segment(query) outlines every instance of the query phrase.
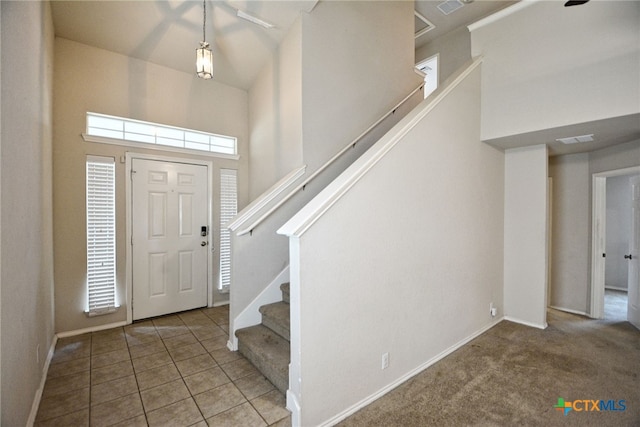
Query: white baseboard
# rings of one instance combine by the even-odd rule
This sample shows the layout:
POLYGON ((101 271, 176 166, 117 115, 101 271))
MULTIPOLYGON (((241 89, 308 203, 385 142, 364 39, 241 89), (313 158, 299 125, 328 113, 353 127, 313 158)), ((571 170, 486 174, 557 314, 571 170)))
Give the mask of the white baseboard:
POLYGON ((218 302, 213 304, 213 307, 218 307, 228 305, 230 304, 230 302, 229 300, 225 300, 225 301, 218 302))
POLYGON ((547 328, 548 325, 545 321, 543 324, 539 324, 522 320, 520 319, 507 316, 504 316, 503 319, 509 321, 523 325, 543 330, 547 328))
MULTIPOLYGON (((418 374, 477 337, 487 331, 501 322, 505 318, 501 318, 483 327, 479 330, 451 346, 440 353, 383 388, 352 406, 344 411, 321 423, 320 426, 333 426, 391 391, 418 374)), ((287 393, 287 407, 292 413, 292 426, 296 427, 301 424, 294 423, 295 420, 300 421, 300 407, 296 397, 287 393)))
POLYGON ((292 413, 291 420, 291 426, 301 426, 300 415, 300 406, 298 401, 296 395, 292 393, 289 388, 286 393, 286 408, 292 413))
POLYGON ((32 405, 31 411, 28 419, 26 425, 27 427, 31 427, 34 425, 42 396, 48 373, 49 366, 55 351, 55 349, 57 342, 58 338, 55 334, 53 337, 52 343, 49 349, 43 368, 42 375, 39 387, 36 391, 32 405))
POLYGON ((567 312, 573 314, 589 317, 590 317, 588 313, 581 311, 571 309, 555 306, 548 306, 551 308, 560 311, 567 312))
POLYGON ((93 332, 124 326, 128 324, 126 321, 119 321, 121 322, 116 322, 108 324, 76 330, 57 333, 57 338, 64 338, 83 334, 93 332))

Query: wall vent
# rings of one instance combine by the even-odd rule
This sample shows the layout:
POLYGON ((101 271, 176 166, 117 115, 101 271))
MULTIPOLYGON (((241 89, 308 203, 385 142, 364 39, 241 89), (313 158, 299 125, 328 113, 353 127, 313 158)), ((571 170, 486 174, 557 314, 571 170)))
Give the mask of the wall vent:
POLYGON ((463 7, 465 5, 459 0, 448 0, 439 4, 437 7, 444 15, 448 15, 453 12, 463 7))

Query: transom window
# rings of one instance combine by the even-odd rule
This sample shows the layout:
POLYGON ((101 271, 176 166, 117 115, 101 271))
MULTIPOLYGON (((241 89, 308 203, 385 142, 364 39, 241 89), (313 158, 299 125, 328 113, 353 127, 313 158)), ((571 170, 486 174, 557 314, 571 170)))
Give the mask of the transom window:
POLYGON ((237 156, 237 138, 154 123, 88 112, 85 139, 90 141, 123 144, 117 140, 133 143, 124 145, 145 145, 162 146, 163 149, 196 151, 200 153, 205 152, 233 156, 237 156))

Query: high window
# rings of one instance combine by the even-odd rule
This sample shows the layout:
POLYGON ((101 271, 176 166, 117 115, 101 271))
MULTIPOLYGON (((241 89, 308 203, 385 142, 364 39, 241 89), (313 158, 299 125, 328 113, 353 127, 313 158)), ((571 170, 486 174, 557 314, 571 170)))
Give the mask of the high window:
POLYGON ((168 151, 183 151, 230 157, 237 157, 237 139, 233 137, 209 133, 154 123, 88 112, 86 132, 83 136, 87 141, 151 148, 161 148, 168 151))

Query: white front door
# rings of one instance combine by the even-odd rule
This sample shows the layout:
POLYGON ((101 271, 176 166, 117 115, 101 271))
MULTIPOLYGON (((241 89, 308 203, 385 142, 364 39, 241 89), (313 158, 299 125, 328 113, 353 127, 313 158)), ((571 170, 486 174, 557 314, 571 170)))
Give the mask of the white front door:
POLYGON ((628 288, 628 321, 640 330, 640 176, 636 176, 631 179, 632 197, 632 219, 630 245, 630 252, 626 255, 629 263, 628 288))
POLYGON ((208 172, 206 166, 150 160, 132 159, 132 271, 133 319, 135 320, 207 306, 208 276, 208 236, 201 236, 202 226, 208 231, 208 172))

